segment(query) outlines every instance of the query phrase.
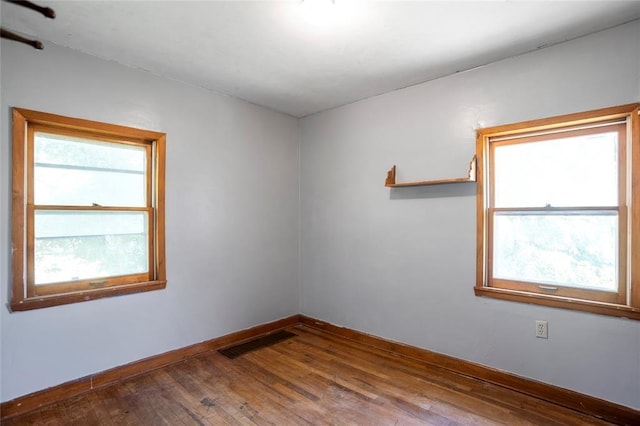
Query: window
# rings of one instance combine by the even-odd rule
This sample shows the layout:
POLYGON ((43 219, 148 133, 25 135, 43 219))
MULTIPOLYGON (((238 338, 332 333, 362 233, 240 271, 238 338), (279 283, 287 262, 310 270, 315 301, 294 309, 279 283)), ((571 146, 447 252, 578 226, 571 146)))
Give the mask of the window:
POLYGON ((477 139, 478 181, 477 281, 475 291, 477 295, 640 319, 640 122, 638 104, 634 104, 576 114, 479 130, 477 139))
POLYGON ((164 178, 165 134, 14 108, 13 113, 13 214, 12 219, 13 267, 12 310, 25 310, 90 300, 103 297, 165 288, 166 283, 164 255, 164 178))

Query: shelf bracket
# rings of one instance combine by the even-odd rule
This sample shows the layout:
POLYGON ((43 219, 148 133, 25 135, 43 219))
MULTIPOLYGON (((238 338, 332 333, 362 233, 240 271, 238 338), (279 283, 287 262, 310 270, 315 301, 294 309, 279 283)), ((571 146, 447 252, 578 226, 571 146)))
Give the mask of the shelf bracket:
POLYGON ((475 154, 469 164, 468 179, 468 181, 473 182, 477 181, 477 157, 475 154))
POLYGON ((391 186, 395 185, 396 173, 396 165, 392 165, 394 166, 388 171, 386 180, 385 181, 385 186, 391 186))

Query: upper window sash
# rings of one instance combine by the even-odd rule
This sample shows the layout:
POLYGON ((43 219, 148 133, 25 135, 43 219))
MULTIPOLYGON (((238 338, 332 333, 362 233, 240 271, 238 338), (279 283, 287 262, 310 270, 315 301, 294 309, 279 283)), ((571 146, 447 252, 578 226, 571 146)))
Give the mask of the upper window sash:
POLYGON ((151 151, 152 141, 123 141, 107 137, 95 138, 86 132, 70 131, 48 126, 31 126, 28 133, 29 152, 35 157, 29 159, 34 169, 33 179, 29 180, 29 191, 34 192, 34 205, 100 206, 139 207, 151 207, 151 201, 147 190, 153 180, 148 166, 151 162, 151 151))
POLYGON ((626 124, 622 123, 564 132, 547 133, 543 135, 514 138, 489 139, 489 172, 492 191, 488 199, 489 206, 499 208, 554 207, 580 207, 625 205, 626 189, 625 168, 626 142, 626 124))

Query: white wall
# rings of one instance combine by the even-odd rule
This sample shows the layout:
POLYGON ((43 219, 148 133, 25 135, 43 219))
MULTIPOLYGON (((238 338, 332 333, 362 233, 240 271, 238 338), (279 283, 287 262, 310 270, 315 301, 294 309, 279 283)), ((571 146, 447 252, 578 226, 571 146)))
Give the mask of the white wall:
POLYGON ((51 44, 42 53, 18 43, 2 41, 1 74, 0 227, 1 337, 1 397, 2 401, 139 359, 298 313, 298 122, 294 118, 206 90, 174 82, 51 44), (165 290, 11 314, 7 308, 10 277, 10 211, 11 207, 10 108, 14 106, 159 131, 167 132, 166 239, 168 285, 165 290))
POLYGON ((301 243, 300 312, 326 321, 465 359, 640 409, 640 322, 624 319, 477 297, 472 293, 475 282, 475 184, 449 186, 390 189, 383 186, 386 172, 394 163, 398 165, 398 182, 463 176, 475 151, 475 125, 485 127, 640 101, 640 20, 620 27, 484 67, 387 94, 301 119, 301 243), (538 318, 549 322, 549 340, 534 338, 534 321, 538 318))

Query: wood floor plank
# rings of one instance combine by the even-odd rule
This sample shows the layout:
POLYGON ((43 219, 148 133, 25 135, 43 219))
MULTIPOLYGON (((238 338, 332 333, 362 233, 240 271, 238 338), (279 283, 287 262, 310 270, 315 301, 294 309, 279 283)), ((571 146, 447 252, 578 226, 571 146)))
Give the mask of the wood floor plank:
MULTIPOLYGON (((488 409, 486 415, 492 418, 498 417, 513 424, 521 415, 516 414, 516 418, 512 418, 512 410, 520 412, 535 424, 580 425, 595 421, 599 424, 597 420, 585 415, 568 410, 562 413, 553 412, 554 405, 526 395, 482 382, 478 380, 461 376, 444 369, 406 358, 392 362, 380 363, 379 358, 392 360, 398 356, 382 350, 364 346, 357 342, 347 341, 340 337, 334 336, 328 336, 323 332, 301 326, 304 331, 318 336, 310 341, 315 343, 316 350, 330 353, 334 352, 335 345, 344 345, 348 347, 340 352, 353 355, 349 357, 343 357, 342 360, 357 359, 358 365, 366 365, 368 360, 380 365, 382 369, 388 368, 397 381, 399 375, 405 374, 426 382, 432 385, 427 396, 434 401, 438 400, 455 405, 461 403, 462 410, 474 404, 477 411, 488 409), (524 412, 527 404, 537 408, 524 412), (552 412, 551 417, 546 416, 545 412, 552 412), (445 392, 437 392, 438 388, 442 388, 445 392), (486 401, 485 405, 478 405, 482 401, 486 401)), ((403 380, 409 380, 405 375, 403 380)))
POLYGON ((264 383, 255 374, 247 374, 246 364, 244 360, 236 359, 232 361, 223 358, 218 354, 213 352, 207 356, 193 360, 193 370, 197 371, 197 376, 185 371, 184 374, 192 377, 193 381, 192 386, 199 382, 202 386, 198 390, 215 394, 224 394, 228 400, 223 406, 233 406, 236 413, 239 413, 249 421, 258 424, 271 424, 275 413, 280 413, 283 419, 292 424, 308 424, 304 419, 285 409, 283 404, 290 399, 278 392, 274 392, 270 386, 264 383), (224 365, 225 368, 218 368, 218 364, 224 365))
MULTIPOLYGON (((410 413, 416 413, 416 405, 420 406, 423 410, 429 411, 430 415, 437 416, 440 411, 448 415, 452 414, 452 409, 443 409, 443 405, 432 399, 427 398, 417 393, 413 393, 412 398, 412 402, 408 404, 404 403, 402 399, 406 394, 406 388, 398 384, 398 381, 388 374, 380 374, 384 367, 376 371, 372 368, 364 366, 358 366, 359 360, 354 361, 348 357, 343 360, 345 361, 334 359, 327 360, 323 367, 327 372, 332 371, 363 387, 372 393, 376 393, 384 404, 394 406, 410 413), (368 374, 373 375, 373 378, 365 376, 368 374)), ((465 424, 473 423, 476 424, 490 424, 487 419, 483 419, 479 416, 464 412, 464 410, 459 410, 461 415, 464 414, 464 418, 465 424)), ((414 376, 409 378, 415 380, 414 376)))
MULTIPOLYGON (((420 370, 425 366, 417 365, 408 360, 397 360, 397 363, 379 363, 378 368, 382 371, 386 371, 387 378, 375 381, 378 392, 382 391, 383 387, 387 386, 388 396, 394 405, 407 409, 407 405, 402 403, 402 397, 406 395, 406 387, 419 389, 422 385, 421 378, 431 377, 420 370), (403 366, 412 366, 407 368, 403 366)), ((445 402, 449 400, 458 400, 462 398, 468 398, 468 395, 454 395, 455 387, 461 387, 458 383, 441 380, 430 383, 428 395, 415 393, 428 402, 429 406, 434 408, 451 416, 455 408, 445 402), (449 409, 445 408, 449 405, 449 409)), ((345 355, 350 352, 343 353, 340 361, 334 360, 328 368, 331 369, 333 365, 342 363, 345 367, 343 373, 347 375, 357 370, 348 368, 353 364, 361 363, 363 359, 379 351, 373 348, 360 350, 351 357, 345 355)), ((508 418, 509 410, 501 410, 496 414, 497 407, 490 406, 492 417, 508 418)), ((469 424, 469 420, 481 425, 482 420, 477 416, 471 420, 468 416, 458 416, 463 423, 469 424)), ((470 399, 464 402, 469 406, 474 406, 478 410, 477 401, 470 399)), ((387 356, 386 352, 378 355, 387 356)), ((464 409, 456 411, 463 413, 464 409)), ((375 364, 368 368, 373 369, 375 364)))
POLYGON ((453 426, 464 425, 603 425, 608 423, 530 396, 472 378, 414 359, 402 356, 300 325, 290 329, 298 336, 269 347, 256 350, 230 360, 214 350, 115 385, 104 388, 43 409, 7 420, 4 425, 178 425, 425 425, 453 426))
POLYGON ((225 410, 221 408, 230 405, 226 395, 219 398, 214 394, 195 390, 193 387, 190 391, 186 389, 183 383, 176 382, 175 378, 176 374, 172 372, 171 368, 166 368, 157 373, 155 378, 162 388, 162 399, 165 404, 171 407, 172 411, 180 418, 183 423, 188 425, 200 422, 208 424, 214 424, 218 421, 223 423, 236 425, 249 424, 240 422, 225 410), (186 411, 190 406, 190 412, 186 411))
MULTIPOLYGON (((382 387, 387 386, 386 390, 396 397, 402 393, 406 393, 407 386, 418 388, 422 386, 421 377, 426 378, 431 377, 433 373, 429 374, 421 371, 424 366, 411 360, 396 360, 396 363, 390 362, 380 363, 378 358, 377 368, 384 373, 385 378, 383 380, 378 374, 375 386, 379 392, 382 387)), ((430 384, 435 385, 445 385, 445 392, 440 391, 437 386, 432 388, 428 399, 431 405, 442 407, 449 405, 446 398, 439 398, 443 395, 457 398, 456 400, 461 398, 457 394, 449 391, 460 385, 443 379, 430 384)), ((332 365, 337 365, 341 363, 346 366, 342 372, 343 375, 348 376, 351 374, 352 381, 360 379, 352 374, 359 369, 350 370, 348 367, 355 363, 362 365, 367 365, 363 360, 366 356, 376 360, 376 355, 371 356, 371 353, 352 353, 351 351, 345 350, 350 356, 340 358, 344 361, 332 360, 332 365)), ((492 413, 490 414, 495 418, 498 414, 501 418, 509 414, 508 410, 501 410, 496 414, 496 407, 491 406, 492 413)), ((366 369, 371 370, 375 368, 375 363, 373 363, 366 369)), ((387 353, 382 353, 378 356, 387 356, 387 353)), ((372 350, 373 354, 379 350, 372 350)), ((299 348, 300 353, 305 351, 299 348)), ((474 419, 476 422, 480 419, 474 419)))

